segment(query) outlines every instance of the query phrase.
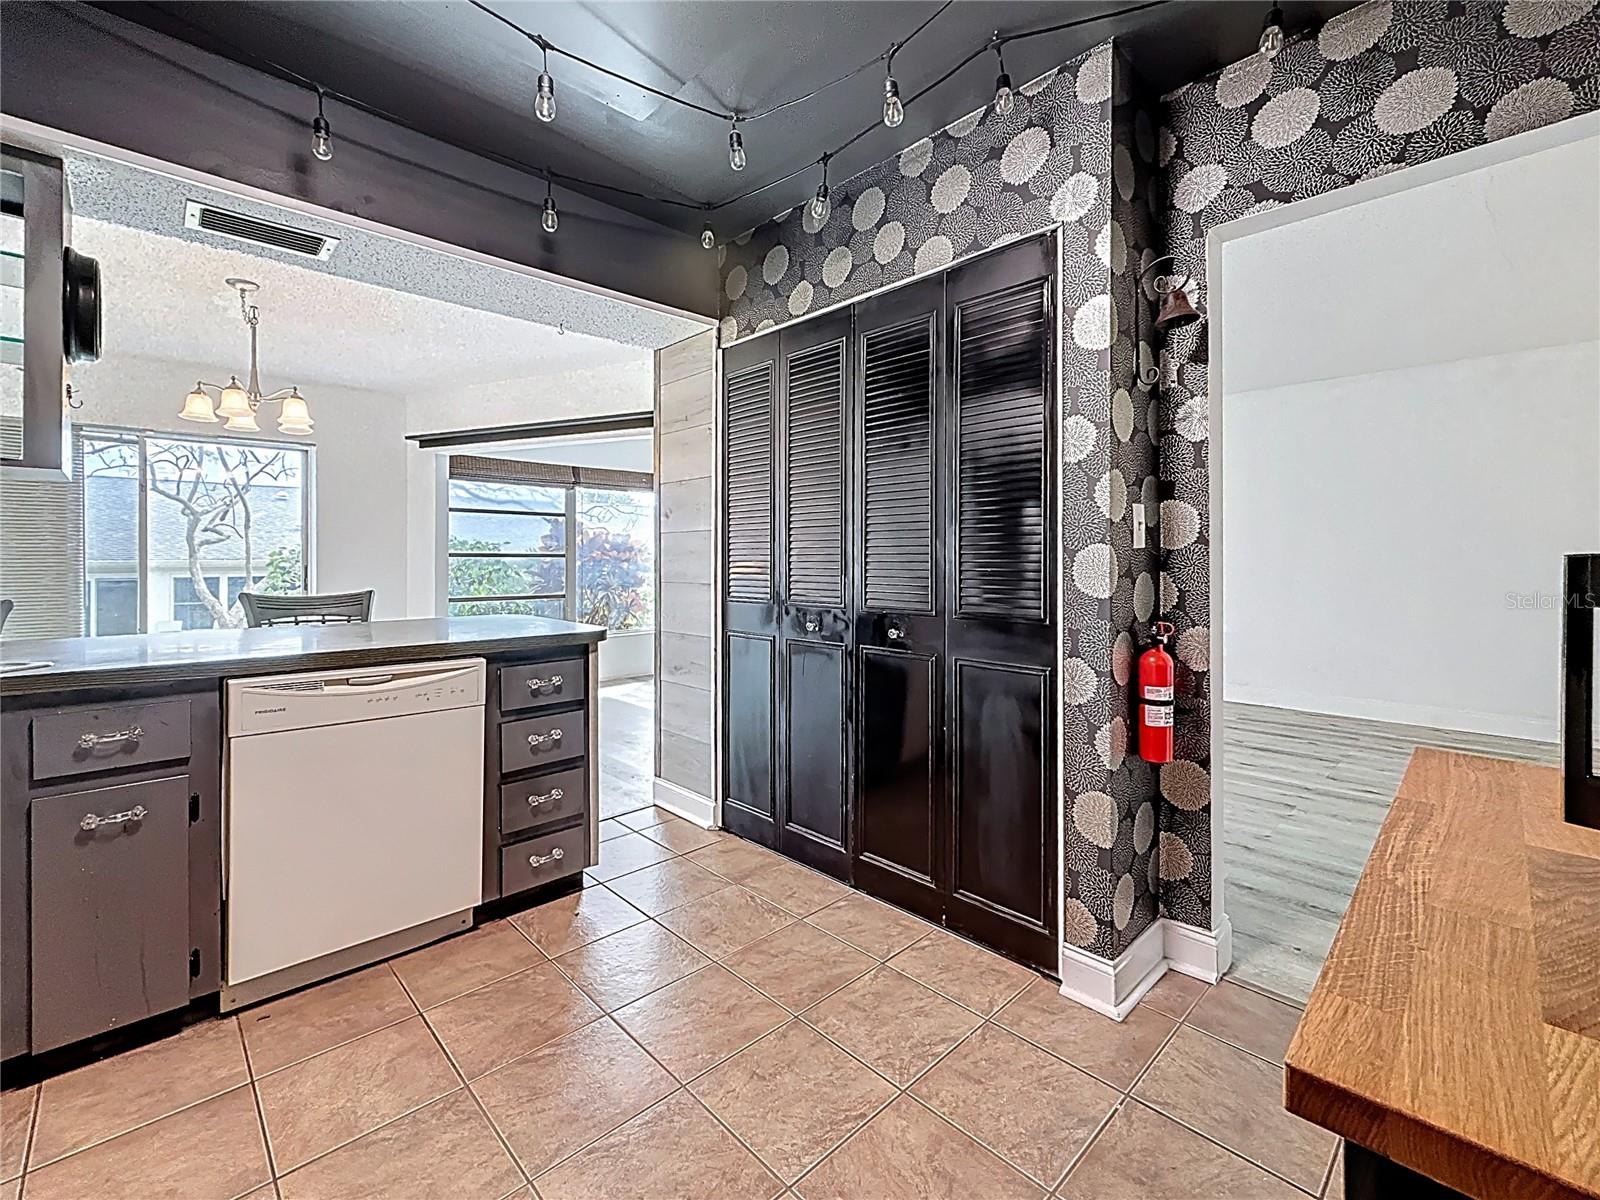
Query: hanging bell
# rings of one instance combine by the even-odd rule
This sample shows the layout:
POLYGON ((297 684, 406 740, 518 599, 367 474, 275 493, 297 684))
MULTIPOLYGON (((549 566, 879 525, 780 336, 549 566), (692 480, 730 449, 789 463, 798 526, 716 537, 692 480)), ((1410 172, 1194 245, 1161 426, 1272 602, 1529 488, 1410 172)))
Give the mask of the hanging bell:
POLYGON ((1162 293, 1161 301, 1155 321, 1156 329, 1163 330, 1184 327, 1200 320, 1203 314, 1196 308, 1185 290, 1181 287, 1176 287, 1162 293))

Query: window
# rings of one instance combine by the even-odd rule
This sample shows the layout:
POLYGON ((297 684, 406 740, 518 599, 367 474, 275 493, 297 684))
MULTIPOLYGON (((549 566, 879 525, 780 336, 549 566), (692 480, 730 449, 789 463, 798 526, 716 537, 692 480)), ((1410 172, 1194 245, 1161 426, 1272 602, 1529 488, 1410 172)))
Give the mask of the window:
POLYGON ((648 631, 654 628, 654 495, 649 474, 466 456, 451 457, 447 583, 451 616, 503 613, 542 615, 602 625, 617 631, 648 631))
POLYGON ((578 540, 577 555, 578 621, 621 631, 654 628, 654 530, 655 498, 652 491, 582 488, 577 489, 578 540))
POLYGON ((566 488, 452 478, 449 485, 448 587, 449 615, 520 614, 562 618, 566 613, 568 496, 566 488))
POLYGON ((97 430, 82 432, 86 627, 91 635, 244 626, 238 594, 247 588, 279 593, 302 592, 306 588, 307 490, 310 458, 307 449, 263 442, 182 438, 137 431, 97 430))

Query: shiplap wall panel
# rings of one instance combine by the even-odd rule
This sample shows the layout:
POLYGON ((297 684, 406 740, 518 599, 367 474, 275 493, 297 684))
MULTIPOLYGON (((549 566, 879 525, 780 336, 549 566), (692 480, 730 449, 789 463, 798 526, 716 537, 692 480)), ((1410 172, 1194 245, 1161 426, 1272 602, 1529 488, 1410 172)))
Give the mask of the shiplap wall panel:
POLYGON ((715 334, 709 331, 656 352, 657 501, 659 533, 655 767, 657 777, 709 799, 712 795, 713 759, 712 651, 714 628, 714 498, 712 468, 714 448, 713 409, 715 334))

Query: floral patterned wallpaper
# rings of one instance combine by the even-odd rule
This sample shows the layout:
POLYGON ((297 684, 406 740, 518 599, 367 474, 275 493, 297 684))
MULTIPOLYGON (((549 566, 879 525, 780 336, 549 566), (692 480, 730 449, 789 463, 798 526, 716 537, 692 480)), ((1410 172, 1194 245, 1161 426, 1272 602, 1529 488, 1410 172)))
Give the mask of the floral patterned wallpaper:
MULTIPOLYGON (((1270 59, 1255 55, 1169 95, 1158 140, 1165 246, 1203 287, 1206 234, 1228 220, 1534 128, 1600 106, 1600 3, 1516 0, 1508 3, 1374 0, 1337 16, 1270 59)), ((1160 420, 1161 536, 1164 558, 1159 607, 1179 628, 1175 657, 1179 662, 1176 762, 1160 768, 1159 861, 1162 913, 1207 929, 1212 924, 1211 887, 1209 624, 1207 323, 1166 338, 1160 420)))
POLYGON ((820 228, 804 207, 787 212, 720 250, 724 344, 970 256, 997 242, 1055 227, 1060 241, 1061 456, 1064 834, 1063 941, 1109 958, 1122 952, 1160 914, 1202 927, 1211 927, 1206 323, 1161 338, 1151 330, 1152 306, 1133 292, 1140 268, 1160 253, 1174 253, 1203 301, 1205 234, 1227 220, 1600 107, 1600 2, 1374 0, 1293 41, 1273 60, 1255 54, 1155 102, 1142 94, 1135 71, 1109 42, 1022 87, 1010 116, 978 110, 834 189, 833 213, 820 228), (1154 769, 1131 752, 1132 671, 1148 622, 1159 614, 1178 623, 1177 763, 1154 769), (1132 504, 1140 499, 1159 512, 1159 549, 1132 549, 1132 504), (1138 364, 1153 368, 1159 355, 1162 395, 1139 384, 1138 364), (1142 308, 1142 342, 1133 334, 1135 306, 1142 308))

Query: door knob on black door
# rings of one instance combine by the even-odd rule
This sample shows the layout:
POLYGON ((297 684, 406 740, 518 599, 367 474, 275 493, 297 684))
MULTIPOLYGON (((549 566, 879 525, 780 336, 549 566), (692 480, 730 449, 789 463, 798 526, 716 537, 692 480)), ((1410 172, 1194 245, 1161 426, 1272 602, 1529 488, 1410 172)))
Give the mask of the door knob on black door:
POLYGON ((899 621, 891 620, 886 624, 886 637, 891 641, 904 641, 906 637, 906 632, 905 628, 899 621))
POLYGON ((814 633, 819 631, 821 627, 820 619, 814 617, 806 617, 803 622, 804 631, 814 633))

